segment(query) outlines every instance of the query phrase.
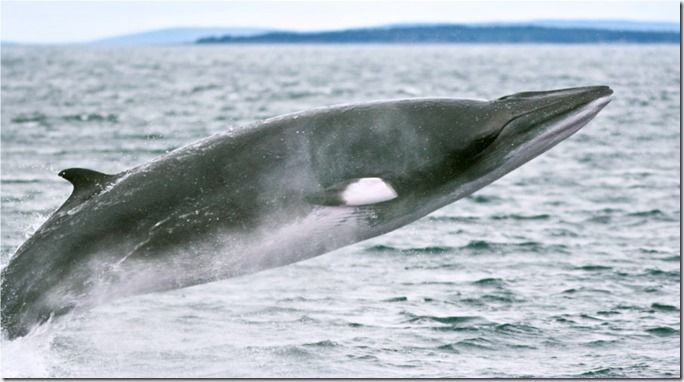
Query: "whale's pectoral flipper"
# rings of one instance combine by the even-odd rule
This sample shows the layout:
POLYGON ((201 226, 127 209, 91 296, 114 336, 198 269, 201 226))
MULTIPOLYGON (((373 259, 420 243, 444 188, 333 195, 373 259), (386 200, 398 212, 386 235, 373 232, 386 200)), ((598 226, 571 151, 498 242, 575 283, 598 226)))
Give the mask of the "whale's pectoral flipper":
POLYGON ((70 168, 61 171, 57 174, 61 177, 67 180, 72 184, 73 188, 72 194, 65 203, 65 207, 67 204, 71 205, 75 202, 80 202, 85 200, 104 189, 108 185, 112 183, 118 176, 106 174, 92 170, 81 168, 70 168))
POLYGON ((351 179, 338 183, 325 189, 321 192, 306 196, 310 203, 329 206, 360 206, 380 203, 395 199, 399 196, 391 184, 382 178, 378 177, 364 177, 351 179))

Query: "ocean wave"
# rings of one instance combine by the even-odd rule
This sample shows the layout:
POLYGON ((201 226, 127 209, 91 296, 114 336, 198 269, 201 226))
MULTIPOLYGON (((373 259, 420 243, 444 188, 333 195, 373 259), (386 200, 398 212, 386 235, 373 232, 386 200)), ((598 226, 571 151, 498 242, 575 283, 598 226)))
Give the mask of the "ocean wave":
POLYGON ((681 256, 679 255, 673 255, 675 256, 670 256, 662 258, 660 258, 660 260, 670 262, 680 262, 681 260, 681 256))
POLYGON ((422 254, 442 254, 447 253, 453 251, 454 248, 447 246, 435 246, 419 247, 405 248, 401 249, 390 246, 382 245, 375 245, 365 249, 369 252, 388 253, 395 253, 407 255, 422 254))
POLYGON ((588 271, 601 271, 612 270, 613 268, 609 266, 588 264, 590 265, 585 265, 576 267, 575 269, 579 270, 588 271))
POLYGON ((99 122, 118 123, 119 119, 117 115, 113 114, 86 113, 85 113, 80 114, 70 114, 59 117, 64 121, 71 122, 99 122))
POLYGON ((35 112, 27 114, 21 114, 14 117, 9 121, 20 124, 27 123, 39 123, 47 121, 48 117, 44 114, 39 112, 35 112))
POLYGON ((498 287, 500 288, 505 286, 506 284, 504 280, 499 278, 484 278, 473 282, 472 284, 480 286, 491 286, 498 287))
POLYGON ((486 338, 482 337, 473 337, 475 338, 470 338, 459 341, 453 344, 452 346, 457 349, 476 350, 486 350, 490 351, 497 350, 498 347, 496 343, 486 338))
POLYGON ((659 326, 661 327, 657 327, 646 329, 645 331, 651 334, 659 336, 670 336, 679 335, 680 331, 676 329, 670 327, 664 326, 659 326))
POLYGON ((660 210, 658 209, 653 209, 651 210, 634 212, 626 214, 628 215, 626 216, 633 217, 662 217, 666 215, 660 210))
POLYGON ((364 249, 368 252, 397 252, 402 251, 399 249, 391 246, 381 245, 375 245, 364 249))
POLYGON ((505 324, 500 324, 495 327, 495 331, 502 333, 517 335, 523 334, 527 335, 532 334, 539 334, 543 332, 540 329, 530 325, 524 324, 519 324, 503 323, 505 324))
POLYGON ((680 278, 680 271, 677 270, 673 271, 667 271, 655 268, 655 269, 651 268, 653 269, 648 269, 643 273, 640 275, 647 276, 654 276, 658 278, 669 278, 679 280, 680 278))
POLYGON ((521 303, 525 301, 523 298, 515 296, 512 292, 508 291, 498 291, 494 293, 489 293, 481 296, 481 299, 486 302, 493 303, 501 303, 508 304, 517 303, 521 303))
POLYGON ((568 247, 563 244, 547 244, 535 241, 511 242, 494 242, 486 240, 471 240, 465 245, 460 247, 460 249, 478 252, 489 251, 503 252, 504 253, 522 251, 536 253, 568 253, 568 247))
POLYGON ((621 312, 614 310, 600 310, 602 311, 597 311, 596 314, 602 316, 609 316, 620 315, 621 313, 621 312))
POLYGON ((492 248, 492 246, 488 241, 482 240, 472 240, 466 245, 462 247, 463 249, 482 250, 487 250, 492 248))
POLYGON ((300 346, 318 348, 330 348, 339 346, 339 344, 331 340, 324 340, 320 341, 311 343, 305 343, 300 346))
POLYGON ((405 296, 400 296, 398 297, 391 298, 384 300, 382 301, 384 302, 403 302, 408 300, 409 299, 405 296))
POLYGON ((579 374, 578 377, 583 378, 589 377, 596 378, 611 378, 624 377, 625 375, 622 368, 604 367, 599 367, 601 368, 596 368, 592 370, 579 374))
POLYGON ((653 310, 655 310, 669 312, 677 312, 680 310, 676 306, 665 304, 658 303, 654 303, 650 305, 653 310))
POLYGON ((531 220, 547 220, 551 218, 550 214, 529 215, 510 214, 506 215, 495 215, 490 218, 496 220, 514 220, 518 221, 531 220))
POLYGON ((478 321, 480 322, 483 321, 483 317, 474 316, 416 316, 408 320, 408 322, 415 322, 432 321, 441 323, 445 324, 456 325, 478 321))
POLYGON ((481 204, 489 204, 491 203, 500 201, 501 199, 500 197, 492 195, 472 195, 467 198, 467 199, 476 203, 481 204))
POLYGON ((454 248, 447 246, 429 246, 427 247, 420 247, 410 248, 402 250, 402 252, 406 253, 429 254, 441 254, 451 252, 454 248))
POLYGON ((595 348, 599 348, 611 346, 615 346, 621 342, 618 340, 595 340, 584 343, 583 346, 595 348))
POLYGON ((429 216, 427 221, 436 222, 458 223, 467 222, 472 222, 477 221, 482 219, 476 216, 429 216))

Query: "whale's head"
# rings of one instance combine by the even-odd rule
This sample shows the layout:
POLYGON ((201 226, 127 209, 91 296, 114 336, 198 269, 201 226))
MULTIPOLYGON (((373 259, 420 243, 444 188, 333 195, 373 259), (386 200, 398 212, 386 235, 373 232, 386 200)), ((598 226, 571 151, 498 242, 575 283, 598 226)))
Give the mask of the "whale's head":
MULTIPOLYGON (((613 92, 607 85, 546 91, 517 93, 486 102, 476 114, 482 123, 472 126, 473 147, 465 152, 455 152, 456 161, 442 166, 444 184, 437 190, 439 202, 442 205, 463 197, 492 182, 546 151, 579 130, 597 115, 612 99, 613 92)), ((454 133, 454 140, 462 139, 463 133, 454 133)), ((457 142, 458 147, 463 147, 463 142, 457 142)))
POLYGON ((518 166, 544 152, 576 132, 598 114, 612 99, 613 90, 606 86, 598 86, 539 92, 531 92, 519 93, 499 98, 491 102, 491 107, 501 113, 507 120, 500 128, 496 138, 492 143, 482 154, 486 156, 488 161, 498 161, 497 165, 508 168, 518 166))
MULTIPOLYGON (((613 92, 607 85, 547 91, 517 93, 489 101, 480 101, 449 99, 419 99, 400 101, 385 106, 370 119, 367 113, 363 118, 374 121, 372 129, 359 129, 355 138, 350 141, 350 134, 345 131, 344 140, 333 145, 316 146, 347 151, 342 159, 326 161, 326 166, 321 168, 323 174, 332 174, 337 179, 359 178, 365 176, 377 177, 386 183, 386 188, 367 187, 368 192, 382 196, 371 200, 388 201, 376 207, 386 213, 384 221, 394 221, 398 225, 451 203, 489 184, 551 148, 583 127, 611 101, 613 92)), ((341 186, 333 189, 352 190, 344 182, 341 186)))
POLYGON ((323 189, 315 189, 306 199, 314 204, 359 206, 372 209, 377 217, 370 225, 383 232, 405 224, 468 195, 487 185, 546 151, 584 126, 609 103, 613 92, 607 85, 559 90, 517 93, 489 101, 438 98, 397 100, 334 108, 304 121, 313 133, 311 156, 318 184, 323 189), (327 129, 316 129, 315 126, 332 126, 327 129))

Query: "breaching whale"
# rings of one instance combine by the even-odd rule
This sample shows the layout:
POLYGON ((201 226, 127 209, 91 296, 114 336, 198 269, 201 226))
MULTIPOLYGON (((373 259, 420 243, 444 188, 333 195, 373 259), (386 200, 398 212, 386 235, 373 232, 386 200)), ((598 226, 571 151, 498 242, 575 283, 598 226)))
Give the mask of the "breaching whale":
POLYGON ((58 174, 73 184, 72 195, 15 253, 2 272, 2 328, 8 339, 24 335, 38 324, 74 309, 84 309, 121 297, 186 287, 301 261, 396 229, 478 190, 554 146, 589 122, 611 99, 612 90, 606 85, 548 91, 518 93, 490 101, 443 98, 404 99, 326 107, 277 117, 236 130, 215 135, 176 150, 143 165, 112 175, 74 167, 58 174))

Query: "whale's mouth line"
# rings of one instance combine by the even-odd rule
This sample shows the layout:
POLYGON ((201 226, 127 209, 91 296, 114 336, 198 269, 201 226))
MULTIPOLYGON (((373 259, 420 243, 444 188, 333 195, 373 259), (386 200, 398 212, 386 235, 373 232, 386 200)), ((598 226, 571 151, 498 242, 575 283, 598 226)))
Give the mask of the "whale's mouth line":
POLYGON ((543 123, 550 123, 552 127, 540 135, 537 139, 541 141, 548 141, 560 136, 566 137, 573 134, 583 127, 588 122, 604 107, 614 99, 614 95, 606 95, 583 104, 579 106, 566 115, 557 116, 543 123))
MULTIPOLYGON (((536 114, 547 109, 552 109, 563 103, 562 100, 554 103, 535 109, 528 111, 516 116, 510 120, 501 128, 500 132, 501 132, 507 129, 514 128, 516 124, 534 114, 536 114)), ((538 124, 542 124, 551 119, 564 112, 558 110, 557 112, 539 123, 538 124)))
POLYGON ((610 94, 602 96, 577 105, 570 109, 559 107, 567 102, 562 100, 553 103, 521 114, 508 121, 499 131, 498 135, 507 130, 514 129, 519 125, 525 124, 525 118, 535 118, 531 116, 550 109, 558 109, 541 120, 534 122, 532 128, 535 129, 540 127, 545 128, 553 125, 550 131, 546 131, 539 135, 536 140, 542 138, 548 138, 559 135, 575 127, 579 128, 583 127, 581 115, 589 114, 593 111, 597 112, 611 102, 614 96, 610 94))
POLYGON ((613 95, 606 95, 581 104, 571 109, 556 113, 534 124, 530 130, 537 132, 534 137, 528 139, 512 150, 506 156, 506 160, 512 166, 517 166, 538 155, 554 146, 561 141, 574 134, 584 126, 613 99, 613 95))

